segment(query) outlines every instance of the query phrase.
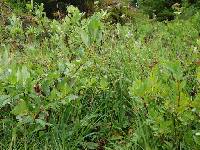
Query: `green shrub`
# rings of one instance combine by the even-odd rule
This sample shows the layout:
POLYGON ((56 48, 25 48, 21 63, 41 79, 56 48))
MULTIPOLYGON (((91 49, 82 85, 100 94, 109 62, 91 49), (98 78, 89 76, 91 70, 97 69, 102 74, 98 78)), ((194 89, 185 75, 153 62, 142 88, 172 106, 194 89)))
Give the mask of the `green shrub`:
MULTIPOLYGON (((180 7, 188 7, 192 6, 198 8, 200 6, 198 1, 194 0, 195 1, 185 0, 186 1, 178 0, 155 0, 157 1, 151 0, 141 0, 140 2, 139 0, 139 5, 148 15, 149 13, 150 18, 152 18, 156 17, 158 21, 159 19, 160 21, 167 20, 173 20, 175 17, 178 10, 178 13, 182 13, 182 10, 181 12, 180 7)), ((190 9, 191 11, 191 8, 190 9)))
POLYGON ((94 13, 91 17, 84 18, 78 9, 71 6, 67 8, 68 15, 61 20, 51 20, 44 16, 42 5, 31 9, 34 16, 30 16, 31 22, 25 26, 23 18, 13 14, 9 16, 7 24, 0 24, 0 116, 0 149, 7 149, 122 149, 199 149, 199 116, 200 112, 199 105, 199 84, 200 80, 199 55, 200 44, 199 37, 200 26, 199 21, 200 16, 198 12, 188 19, 184 20, 179 19, 166 23, 149 20, 139 12, 133 23, 121 25, 120 23, 114 24, 105 21, 110 15, 104 11, 94 13))

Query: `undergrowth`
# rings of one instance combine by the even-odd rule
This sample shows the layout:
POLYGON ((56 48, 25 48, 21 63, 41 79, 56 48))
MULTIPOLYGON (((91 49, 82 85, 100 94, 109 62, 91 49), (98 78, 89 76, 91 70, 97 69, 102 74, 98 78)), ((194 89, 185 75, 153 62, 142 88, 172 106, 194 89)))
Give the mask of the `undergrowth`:
POLYGON ((200 99, 199 87, 200 77, 200 62, 199 58, 200 40, 199 34, 200 28, 200 14, 198 13, 186 20, 176 20, 169 22, 158 22, 148 19, 143 15, 137 12, 133 22, 122 25, 105 22, 109 14, 103 11, 97 12, 91 17, 82 19, 83 14, 77 9, 72 6, 68 7, 68 15, 62 20, 51 20, 44 16, 42 5, 31 10, 34 15, 19 16, 14 14, 7 16, 0 16, 4 18, 0 28, 0 113, 0 149, 85 149, 123 149, 170 150, 175 149, 196 150, 200 149, 200 107, 199 103, 200 99))

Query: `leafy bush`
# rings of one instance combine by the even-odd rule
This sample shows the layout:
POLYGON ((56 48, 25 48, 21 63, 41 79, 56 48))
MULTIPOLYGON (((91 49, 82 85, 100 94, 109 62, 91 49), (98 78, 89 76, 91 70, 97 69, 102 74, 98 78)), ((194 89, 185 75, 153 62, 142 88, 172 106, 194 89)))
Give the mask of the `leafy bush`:
POLYGON ((167 24, 160 22, 149 21, 144 15, 138 13, 133 23, 125 24, 112 24, 104 21, 110 16, 105 11, 97 12, 92 16, 82 19, 83 14, 78 9, 71 6, 67 8, 68 15, 61 20, 50 20, 44 15, 42 5, 32 9, 34 16, 20 17, 14 14, 9 17, 6 24, 2 23, 0 29, 0 45, 1 49, 0 66, 0 121, 1 149, 97 149, 199 149, 199 127, 199 117, 200 111, 199 104, 199 84, 200 80, 199 55, 200 44, 199 37, 199 23, 200 13, 196 14, 187 20, 176 20, 167 24))
MULTIPOLYGON (((140 2, 139 0, 139 5, 148 15, 149 13, 150 18, 154 18, 152 17, 156 16, 157 20, 161 21, 166 20, 171 20, 175 19, 176 13, 182 13, 181 7, 188 7, 193 6, 198 8, 200 5, 199 6, 199 1, 195 0, 155 0, 157 1, 151 0, 141 0, 140 2)), ((190 10, 192 10, 191 8, 190 10)))

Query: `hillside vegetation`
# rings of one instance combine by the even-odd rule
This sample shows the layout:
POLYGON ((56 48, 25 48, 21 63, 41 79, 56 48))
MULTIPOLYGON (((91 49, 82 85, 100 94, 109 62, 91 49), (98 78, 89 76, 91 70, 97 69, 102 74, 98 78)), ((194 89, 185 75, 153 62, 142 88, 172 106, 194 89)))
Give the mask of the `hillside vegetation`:
POLYGON ((47 18, 43 10, 43 5, 33 5, 29 3, 24 7, 23 3, 0 2, 0 122, 0 149, 19 150, 23 149, 34 150, 90 150, 94 149, 103 150, 200 150, 200 144, 200 14, 197 3, 188 7, 178 6, 173 19, 160 19, 155 16, 151 19, 145 5, 141 10, 125 7, 100 9, 87 17, 74 6, 68 6, 66 15, 61 18, 53 19, 47 18))

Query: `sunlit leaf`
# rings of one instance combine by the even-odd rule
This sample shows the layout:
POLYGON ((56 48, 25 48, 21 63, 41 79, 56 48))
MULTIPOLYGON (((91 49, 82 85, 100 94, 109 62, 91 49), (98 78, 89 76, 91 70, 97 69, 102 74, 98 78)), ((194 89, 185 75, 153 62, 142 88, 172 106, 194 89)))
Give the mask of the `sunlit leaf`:
POLYGON ((20 100, 18 103, 11 112, 13 114, 17 116, 18 115, 26 115, 28 112, 28 108, 26 102, 24 100, 20 100))
POLYGON ((90 40, 88 34, 83 30, 80 31, 81 38, 84 44, 85 44, 88 48, 90 44, 90 40))

